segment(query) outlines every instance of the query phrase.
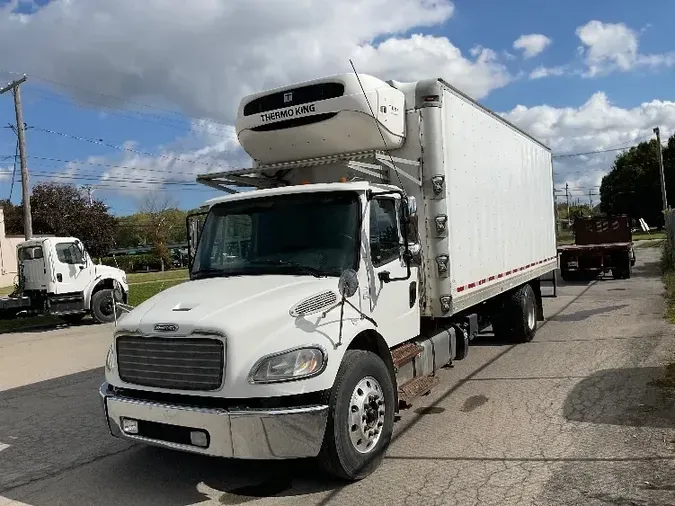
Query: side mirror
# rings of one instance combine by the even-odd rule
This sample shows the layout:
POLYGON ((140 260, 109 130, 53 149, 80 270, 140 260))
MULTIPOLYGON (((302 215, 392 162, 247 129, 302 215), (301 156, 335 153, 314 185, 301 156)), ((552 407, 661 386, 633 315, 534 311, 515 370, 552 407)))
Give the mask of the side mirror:
POLYGON ((416 198, 412 196, 408 196, 406 200, 407 200, 407 215, 408 219, 410 219, 417 216, 417 205, 416 198))
POLYGON ((358 289, 359 284, 358 279, 357 273, 352 269, 348 269, 343 271, 339 279, 338 284, 338 290, 341 296, 346 299, 351 297, 355 294, 358 289))
POLYGON ((415 242, 416 243, 408 243, 408 261, 410 266, 421 266, 422 262, 422 249, 420 244, 415 242))

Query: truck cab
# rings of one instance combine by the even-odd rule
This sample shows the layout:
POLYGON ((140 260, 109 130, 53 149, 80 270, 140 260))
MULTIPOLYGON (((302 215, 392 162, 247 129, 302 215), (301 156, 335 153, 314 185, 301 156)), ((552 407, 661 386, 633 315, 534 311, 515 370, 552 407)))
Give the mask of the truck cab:
POLYGON ((23 312, 30 314, 51 314, 72 322, 80 320, 87 314, 91 314, 95 320, 101 323, 111 323, 116 316, 113 312, 112 297, 116 287, 118 302, 126 303, 128 299, 128 286, 125 272, 118 268, 95 264, 82 242, 76 237, 48 237, 31 239, 17 244, 18 276, 18 284, 14 296, 0 300, 0 307, 7 309, 5 315, 13 315, 23 312))

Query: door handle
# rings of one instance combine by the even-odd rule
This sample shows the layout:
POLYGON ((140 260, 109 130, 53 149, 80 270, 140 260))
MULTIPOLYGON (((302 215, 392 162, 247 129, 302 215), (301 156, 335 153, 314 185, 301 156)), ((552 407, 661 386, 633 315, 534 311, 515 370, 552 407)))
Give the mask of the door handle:
POLYGON ((57 273, 57 280, 58 282, 62 282, 62 275, 61 273, 57 273))
POLYGON ((389 283, 390 281, 390 272, 385 270, 386 271, 382 271, 378 272, 378 279, 383 282, 385 283, 389 283))

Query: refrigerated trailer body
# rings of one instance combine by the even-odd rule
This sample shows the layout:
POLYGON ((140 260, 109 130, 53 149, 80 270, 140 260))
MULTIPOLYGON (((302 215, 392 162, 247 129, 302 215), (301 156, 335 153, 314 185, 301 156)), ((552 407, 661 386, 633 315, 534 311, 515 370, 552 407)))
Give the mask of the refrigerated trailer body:
POLYGON ((377 467, 390 441, 395 412, 435 386, 437 369, 466 356, 470 341, 490 325, 501 340, 531 341, 543 316, 541 278, 554 273, 557 263, 551 153, 546 146, 438 78, 409 83, 384 82, 372 76, 349 74, 314 80, 248 96, 240 104, 236 127, 240 144, 254 160, 253 167, 198 176, 200 182, 231 194, 207 201, 203 227, 190 227, 190 240, 200 235, 191 265, 191 281, 158 294, 121 318, 106 360, 106 380, 100 392, 112 435, 195 453, 240 458, 316 457, 333 475, 358 480, 377 467))

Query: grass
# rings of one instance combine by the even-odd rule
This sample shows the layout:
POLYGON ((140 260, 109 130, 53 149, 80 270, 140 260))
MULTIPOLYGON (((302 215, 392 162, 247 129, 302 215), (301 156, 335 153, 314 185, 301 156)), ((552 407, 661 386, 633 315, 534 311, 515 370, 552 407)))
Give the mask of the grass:
MULTIPOLYGON (((641 231, 632 234, 632 241, 639 241, 647 240, 652 241, 662 241, 666 239, 665 232, 653 231, 649 234, 641 231)), ((557 236, 557 245, 566 245, 574 243, 574 237, 572 233, 568 231, 565 231, 557 236)), ((651 245, 636 245, 636 247, 655 247, 659 245, 656 242, 651 245)))
MULTIPOLYGON (((673 257, 673 251, 665 240, 662 247, 661 267, 665 288, 666 308, 665 317, 671 324, 675 324, 675 260, 673 257)), ((651 384, 671 393, 675 393, 675 361, 666 365, 663 376, 661 378, 651 381, 651 384)))
MULTIPOLYGON (((165 289, 179 284, 185 281, 188 277, 186 269, 167 271, 163 273, 149 273, 133 274, 128 276, 128 280, 130 284, 129 305, 136 306, 165 289)), ((13 332, 29 329, 33 327, 42 327, 53 326, 65 323, 61 318, 49 316, 32 316, 30 317, 24 317, 7 320, 0 320, 0 333, 13 332)), ((13 291, 13 287, 8 287, 0 288, 0 296, 9 294, 13 291)))
POLYGON ((129 304, 133 306, 137 306, 146 300, 166 289, 184 282, 181 278, 177 280, 166 280, 150 282, 143 282, 142 284, 130 286, 129 299, 129 304))
POLYGON ((177 280, 177 279, 184 280, 188 279, 188 273, 187 269, 176 269, 163 272, 136 273, 128 274, 127 276, 127 280, 129 284, 144 283, 154 281, 177 280))
POLYGON ((644 248, 657 248, 663 245, 665 240, 663 239, 658 239, 654 240, 648 240, 635 245, 634 247, 635 249, 644 248))

